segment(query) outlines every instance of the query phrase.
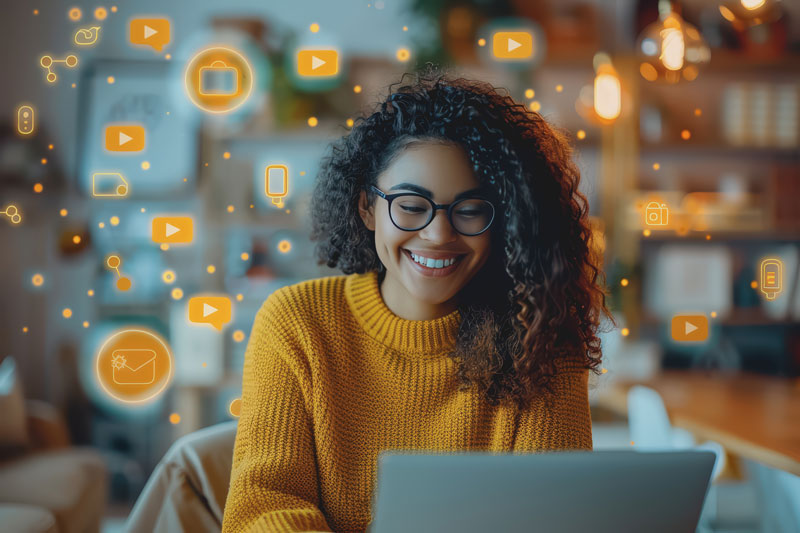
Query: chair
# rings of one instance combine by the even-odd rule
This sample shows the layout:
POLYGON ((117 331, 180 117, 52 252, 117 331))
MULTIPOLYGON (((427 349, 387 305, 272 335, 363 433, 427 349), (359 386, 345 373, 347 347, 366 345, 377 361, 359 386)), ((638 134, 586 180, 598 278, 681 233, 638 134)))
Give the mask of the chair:
POLYGON ((709 487, 698 528, 699 531, 710 531, 709 524, 716 518, 717 496, 713 483, 718 477, 726 462, 724 449, 718 442, 710 441, 697 445, 691 433, 681 428, 673 427, 660 394, 652 388, 636 385, 629 390, 627 399, 629 431, 634 448, 644 450, 661 451, 693 448, 715 452, 716 458, 711 477, 712 483, 709 487))
POLYGON ((171 447, 156 467, 136 502, 129 516, 125 530, 131 532, 154 533, 178 531, 190 531, 194 533, 221 532, 222 519, 230 478, 237 421, 230 421, 196 431, 177 440, 171 447))

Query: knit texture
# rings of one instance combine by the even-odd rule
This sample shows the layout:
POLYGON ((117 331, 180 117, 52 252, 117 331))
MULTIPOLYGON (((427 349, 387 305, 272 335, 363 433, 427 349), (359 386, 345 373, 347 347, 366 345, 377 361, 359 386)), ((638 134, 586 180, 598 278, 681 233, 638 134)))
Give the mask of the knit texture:
POLYGON ((230 487, 223 520, 223 532, 364 531, 370 521, 378 455, 385 450, 446 452, 469 451, 516 452, 592 448, 591 425, 587 388, 588 370, 566 364, 554 380, 553 393, 541 396, 521 411, 508 402, 492 407, 472 389, 459 391, 456 362, 448 355, 454 347, 460 319, 459 311, 432 320, 414 321, 399 318, 383 303, 376 272, 316 279, 281 288, 270 295, 257 314, 245 356, 241 412, 235 446, 230 487))

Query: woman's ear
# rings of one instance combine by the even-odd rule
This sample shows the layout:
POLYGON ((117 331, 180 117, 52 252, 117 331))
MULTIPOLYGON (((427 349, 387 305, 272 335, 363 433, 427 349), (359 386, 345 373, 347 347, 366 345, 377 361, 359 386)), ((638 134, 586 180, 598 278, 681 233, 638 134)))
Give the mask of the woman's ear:
POLYGON ((373 206, 368 204, 368 201, 366 191, 361 190, 358 205, 360 215, 366 227, 371 231, 375 231, 374 212, 373 206))

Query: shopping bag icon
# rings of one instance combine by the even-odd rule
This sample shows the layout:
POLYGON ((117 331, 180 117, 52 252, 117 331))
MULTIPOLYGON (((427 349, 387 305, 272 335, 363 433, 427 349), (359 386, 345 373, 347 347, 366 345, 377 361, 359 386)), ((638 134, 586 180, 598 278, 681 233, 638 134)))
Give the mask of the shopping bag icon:
POLYGON ((149 385, 154 383, 155 379, 155 375, 156 351, 148 349, 123 349, 119 350, 115 350, 112 354, 111 364, 113 368, 112 376, 114 383, 122 385, 149 385))
POLYGON ((227 65, 224 61, 216 60, 209 65, 199 68, 199 94, 205 96, 235 96, 239 93, 240 81, 240 74, 238 69, 227 65))

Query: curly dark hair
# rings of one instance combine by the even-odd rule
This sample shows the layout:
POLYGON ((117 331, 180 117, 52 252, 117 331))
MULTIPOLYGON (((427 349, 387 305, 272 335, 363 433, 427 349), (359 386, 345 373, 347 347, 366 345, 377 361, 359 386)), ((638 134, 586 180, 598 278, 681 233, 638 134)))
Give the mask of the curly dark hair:
POLYGON ((452 356, 458 361, 462 387, 475 386, 492 405, 507 399, 523 404, 544 390, 550 390, 553 376, 566 366, 597 370, 601 360, 601 347, 597 332, 601 316, 611 318, 606 307, 598 254, 592 251, 587 199, 577 190, 581 175, 571 158, 572 149, 565 134, 552 127, 539 115, 487 83, 456 78, 430 68, 391 85, 388 97, 371 114, 357 118, 351 131, 333 144, 323 161, 312 199, 312 240, 318 241, 316 248, 317 261, 346 273, 385 272, 375 247, 374 232, 367 229, 358 213, 359 193, 366 188, 370 204, 377 197, 368 188, 410 140, 443 142, 461 146, 467 155, 480 182, 490 190, 501 215, 492 227, 490 256, 485 265, 459 293, 458 306, 462 318, 452 356))

